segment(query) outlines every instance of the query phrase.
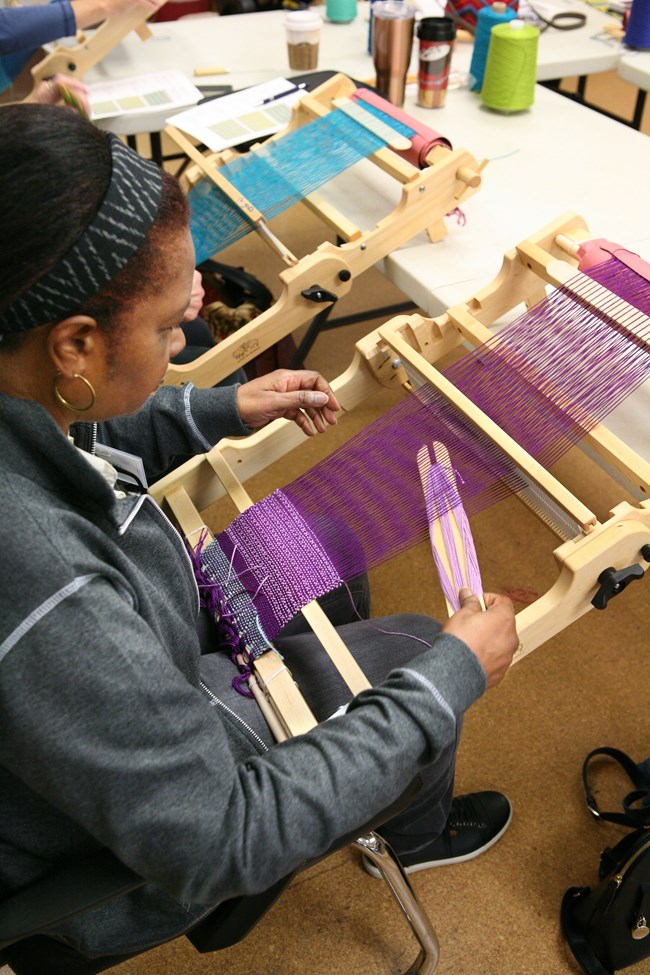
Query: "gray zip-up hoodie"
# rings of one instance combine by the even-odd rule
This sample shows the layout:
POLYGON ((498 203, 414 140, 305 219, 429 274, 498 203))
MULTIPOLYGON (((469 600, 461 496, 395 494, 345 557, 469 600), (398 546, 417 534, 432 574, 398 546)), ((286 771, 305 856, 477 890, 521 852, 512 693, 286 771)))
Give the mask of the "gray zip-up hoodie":
MULTIPOLYGON (((149 496, 119 499, 44 410, 32 402, 0 395, 0 517, 2 521, 2 611, 0 619, 0 894, 22 887, 58 863, 104 844, 150 884, 141 890, 65 924, 55 933, 88 954, 125 954, 176 936, 210 906, 228 897, 262 890, 370 819, 403 792, 419 771, 454 740, 458 718, 485 689, 485 675, 477 659, 462 642, 445 634, 407 667, 393 671, 381 686, 358 695, 345 715, 243 762, 236 756, 224 726, 199 686, 198 595, 189 559, 177 532, 149 496)), ((163 469, 174 454, 200 452, 221 436, 245 433, 238 415, 234 388, 204 389, 160 389, 139 415, 105 424, 100 439, 145 455, 150 470, 163 469)))

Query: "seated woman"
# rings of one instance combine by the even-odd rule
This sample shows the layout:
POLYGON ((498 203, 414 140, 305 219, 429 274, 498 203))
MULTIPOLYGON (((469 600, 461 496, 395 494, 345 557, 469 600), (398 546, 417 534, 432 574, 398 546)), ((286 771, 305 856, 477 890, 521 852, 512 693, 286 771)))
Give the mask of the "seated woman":
MULTIPOLYGON (((464 711, 503 676, 518 645, 511 602, 488 594, 485 613, 474 595, 464 591, 462 609, 441 626, 423 615, 379 620, 380 632, 361 621, 342 627, 342 634, 375 686, 349 702, 347 712, 300 737, 276 745, 255 704, 233 691, 234 664, 216 648, 214 628, 201 617, 192 566, 179 535, 148 495, 115 488, 116 471, 93 452, 96 439, 141 456, 149 478, 168 467, 177 453, 202 452, 224 435, 241 435, 279 416, 291 418, 310 436, 335 423, 339 405, 327 382, 317 372, 281 370, 247 383, 208 389, 159 387, 170 358, 178 349, 179 324, 188 305, 195 265, 186 202, 174 179, 74 113, 54 107, 23 103, 0 110, 0 194, 2 282, 0 288, 0 512, 3 543, 0 657, 0 895, 27 885, 54 865, 105 845, 148 882, 147 887, 59 926, 49 937, 10 948, 9 963, 18 974, 32 972, 33 952, 47 953, 49 971, 84 973, 181 934, 226 897, 263 890, 379 814, 420 774, 425 782, 416 804, 384 830, 410 870, 468 859, 495 843, 510 822, 510 805, 502 794, 488 791, 452 800, 454 762, 464 711), (74 422, 86 448, 84 452, 69 436, 74 422)), ((293 634, 281 646, 319 720, 332 715, 346 696, 307 634, 293 634)))

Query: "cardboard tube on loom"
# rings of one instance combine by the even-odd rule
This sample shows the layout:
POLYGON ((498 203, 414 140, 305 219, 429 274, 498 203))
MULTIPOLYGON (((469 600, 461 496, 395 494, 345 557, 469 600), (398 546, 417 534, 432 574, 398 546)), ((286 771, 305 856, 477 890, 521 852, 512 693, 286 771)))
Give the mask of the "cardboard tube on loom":
POLYGON ((445 137, 426 126, 370 89, 360 88, 354 93, 353 98, 367 103, 415 130, 415 134, 411 138, 411 149, 397 153, 413 165, 421 169, 427 165, 427 156, 434 147, 439 146, 449 149, 453 148, 451 142, 445 137))

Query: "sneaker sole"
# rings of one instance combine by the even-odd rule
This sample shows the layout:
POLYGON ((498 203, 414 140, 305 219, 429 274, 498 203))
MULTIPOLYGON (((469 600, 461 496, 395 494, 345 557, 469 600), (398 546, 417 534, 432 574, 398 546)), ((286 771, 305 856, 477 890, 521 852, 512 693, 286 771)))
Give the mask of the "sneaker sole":
MULTIPOLYGON (((504 834, 510 825, 512 818, 512 806, 510 806, 510 812, 507 820, 499 832, 488 842, 477 850, 473 852, 455 857, 447 858, 419 863, 409 867, 403 867, 404 871, 407 875, 418 872, 423 870, 466 862, 479 856, 496 844, 504 834)), ((362 856, 362 864, 367 873, 377 879, 381 879, 382 875, 372 862, 366 856, 362 856)))

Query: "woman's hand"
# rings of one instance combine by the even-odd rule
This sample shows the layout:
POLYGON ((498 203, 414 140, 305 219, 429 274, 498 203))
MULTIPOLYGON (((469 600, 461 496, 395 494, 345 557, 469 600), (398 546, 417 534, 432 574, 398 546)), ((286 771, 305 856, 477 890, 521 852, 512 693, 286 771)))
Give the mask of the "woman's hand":
POLYGON ((325 431, 328 425, 336 425, 335 413, 340 410, 340 406, 328 383, 319 373, 309 370, 298 370, 280 369, 237 387, 237 399, 241 420, 246 426, 256 429, 277 418, 283 417, 294 421, 308 437, 325 431))
POLYGON ((504 596, 490 593, 484 593, 485 612, 482 608, 479 599, 468 589, 464 588, 459 593, 461 608, 444 623, 442 631, 451 634, 466 643, 479 660, 487 676, 487 686, 491 687, 499 683, 504 676, 512 661, 513 656, 519 645, 516 629, 514 608, 510 599, 504 596))
POLYGON ((192 288, 190 298, 190 302, 183 317, 183 322, 190 322, 195 320, 201 310, 205 293, 203 286, 201 273, 195 269, 193 277, 192 288))
POLYGON ((88 97, 88 88, 79 80, 62 73, 59 73, 49 80, 40 82, 25 100, 42 104, 57 104, 61 102, 68 104, 71 108, 75 108, 90 119, 91 109, 88 97))

